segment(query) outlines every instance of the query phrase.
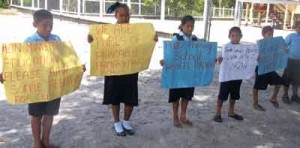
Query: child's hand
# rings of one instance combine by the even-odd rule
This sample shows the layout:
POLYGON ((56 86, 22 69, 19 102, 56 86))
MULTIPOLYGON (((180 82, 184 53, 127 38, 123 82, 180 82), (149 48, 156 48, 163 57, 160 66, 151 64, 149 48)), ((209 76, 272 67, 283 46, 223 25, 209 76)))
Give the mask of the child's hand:
POLYGON ((160 60, 160 65, 163 66, 164 64, 164 60, 160 60))
POLYGON ((86 69, 85 65, 82 65, 82 69, 84 73, 86 70, 86 69))
POLYGON ((223 57, 219 56, 221 57, 217 57, 217 61, 220 65, 223 59, 223 57))
POLYGON ((0 74, 0 82, 3 83, 4 81, 2 74, 1 72, 0 74))
POLYGON ((88 35, 87 38, 88 43, 94 42, 93 41, 93 37, 90 35, 88 35))
POLYGON ((158 42, 158 36, 159 35, 155 34, 154 39, 155 42, 158 42))

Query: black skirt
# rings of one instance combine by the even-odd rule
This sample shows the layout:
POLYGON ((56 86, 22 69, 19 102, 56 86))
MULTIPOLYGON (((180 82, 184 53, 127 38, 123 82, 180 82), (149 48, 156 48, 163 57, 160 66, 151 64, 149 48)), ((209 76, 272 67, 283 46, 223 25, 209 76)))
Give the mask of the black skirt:
POLYGON ((125 105, 132 106, 137 106, 138 104, 138 72, 134 74, 123 75, 117 76, 105 76, 104 87, 104 95, 103 104, 106 105, 112 104, 113 105, 119 105, 120 103, 124 103, 125 105))
POLYGON ((169 103, 178 101, 180 98, 184 99, 191 100, 194 95, 194 87, 190 88, 182 88, 170 89, 169 92, 169 101, 168 101, 169 103))

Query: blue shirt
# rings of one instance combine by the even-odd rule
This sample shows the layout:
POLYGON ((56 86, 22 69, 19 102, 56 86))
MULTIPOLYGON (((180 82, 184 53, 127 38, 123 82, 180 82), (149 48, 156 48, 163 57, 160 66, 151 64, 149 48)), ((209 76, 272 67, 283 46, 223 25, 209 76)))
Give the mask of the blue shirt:
MULTIPOLYGON (((178 34, 181 36, 183 36, 184 41, 192 41, 192 38, 198 38, 194 35, 189 36, 185 35, 181 30, 178 34)), ((173 36, 172 41, 178 41, 177 36, 173 36)))
POLYGON ((289 50, 289 57, 295 59, 300 59, 300 34, 298 33, 293 33, 291 34, 290 34, 286 37, 285 42, 287 43, 289 50))
MULTIPOLYGON (((42 37, 36 32, 37 33, 35 33, 31 36, 25 39, 25 42, 29 43, 36 42, 45 42, 44 38, 42 37)), ((49 37, 48 41, 61 41, 60 37, 56 35, 52 34, 50 34, 49 37)))

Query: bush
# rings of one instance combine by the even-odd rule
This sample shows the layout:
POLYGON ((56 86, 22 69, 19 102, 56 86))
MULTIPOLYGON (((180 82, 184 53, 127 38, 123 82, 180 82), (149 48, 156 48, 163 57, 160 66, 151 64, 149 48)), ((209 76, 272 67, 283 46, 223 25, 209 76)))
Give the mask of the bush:
POLYGON ((2 8, 6 8, 8 5, 7 0, 0 0, 0 7, 2 8))

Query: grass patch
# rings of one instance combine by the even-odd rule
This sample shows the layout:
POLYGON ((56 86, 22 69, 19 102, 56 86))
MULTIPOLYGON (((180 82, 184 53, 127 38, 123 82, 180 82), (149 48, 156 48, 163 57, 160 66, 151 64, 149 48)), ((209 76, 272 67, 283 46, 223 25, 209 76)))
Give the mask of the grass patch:
POLYGON ((0 8, 0 15, 16 15, 17 14, 16 10, 10 9, 8 9, 0 8))

